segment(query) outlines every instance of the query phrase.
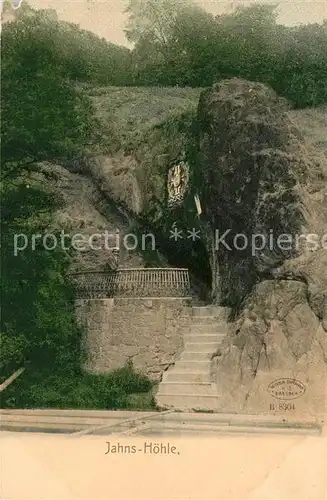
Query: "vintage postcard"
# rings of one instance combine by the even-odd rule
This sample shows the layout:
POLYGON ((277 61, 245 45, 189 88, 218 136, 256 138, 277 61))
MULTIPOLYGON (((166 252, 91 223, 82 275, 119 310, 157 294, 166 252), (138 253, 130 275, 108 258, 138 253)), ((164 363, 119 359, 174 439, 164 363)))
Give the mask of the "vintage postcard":
POLYGON ((0 357, 1 428, 0 469, 0 499, 5 500, 327 500, 327 2, 316 0, 63 0, 1 0, 1 167, 2 301, 0 357))

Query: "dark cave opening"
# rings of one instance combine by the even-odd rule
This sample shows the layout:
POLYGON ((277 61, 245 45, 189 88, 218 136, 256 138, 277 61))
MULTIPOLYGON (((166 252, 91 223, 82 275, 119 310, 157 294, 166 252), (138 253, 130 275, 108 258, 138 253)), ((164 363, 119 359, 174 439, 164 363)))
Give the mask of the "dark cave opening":
POLYGON ((200 300, 209 301, 211 296, 212 280, 212 273, 209 256, 205 245, 201 239, 197 239, 196 241, 175 242, 174 240, 161 237, 158 238, 159 245, 159 249, 166 257, 170 265, 174 267, 187 268, 189 271, 192 291, 197 295, 200 300))

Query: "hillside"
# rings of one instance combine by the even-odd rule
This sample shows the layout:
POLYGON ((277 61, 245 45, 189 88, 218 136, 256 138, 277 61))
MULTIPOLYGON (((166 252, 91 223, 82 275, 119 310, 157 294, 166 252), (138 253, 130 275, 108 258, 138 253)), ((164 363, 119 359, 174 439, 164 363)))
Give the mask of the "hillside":
MULTIPOLYGON (((152 230, 163 229, 166 235, 170 224, 174 222, 174 214, 166 210, 166 185, 168 168, 188 154, 194 154, 189 150, 192 124, 196 112, 201 89, 157 88, 89 88, 88 92, 92 99, 99 119, 102 139, 94 151, 90 151, 86 157, 76 158, 72 164, 43 167, 57 172, 59 181, 54 182, 52 186, 66 199, 66 207, 58 212, 58 222, 67 224, 72 232, 85 232, 89 234, 105 229, 112 230, 118 229, 122 232, 150 225, 152 230)), ((287 114, 290 120, 303 136, 306 152, 312 160, 322 162, 327 150, 326 146, 327 114, 325 106, 317 109, 288 110, 287 114)), ((153 261, 164 265, 167 260, 175 263, 176 256, 170 251, 169 242, 165 241, 158 252, 145 255, 137 251, 126 253, 124 266, 145 265, 153 261)), ((91 252, 78 256, 78 269, 102 268, 111 261, 108 251, 91 252)), ((202 255, 201 259, 208 267, 208 255, 202 255)), ((192 205, 191 220, 194 221, 194 209, 192 205)), ((193 251, 204 252, 202 247, 193 251)), ((182 252, 188 252, 185 247, 182 252)))
MULTIPOLYGON (((255 5, 218 18, 182 2, 170 3, 169 21, 162 28, 153 14, 153 4, 166 8, 164 0, 149 0, 142 15, 146 22, 146 31, 140 30, 140 12, 134 11, 135 3, 130 2, 126 35, 135 45, 133 50, 116 46, 75 25, 59 21, 55 11, 31 9, 25 1, 2 26, 1 112, 2 116, 1 173, 3 278, 2 283, 3 311, 1 330, 1 376, 5 378, 18 368, 28 366, 21 386, 8 393, 7 405, 70 405, 84 407, 94 392, 93 405, 103 408, 126 404, 126 388, 118 373, 117 392, 110 393, 104 376, 85 378, 80 366, 83 355, 82 333, 74 314, 74 293, 67 275, 72 270, 103 270, 123 266, 176 266, 189 268, 194 298, 232 308, 230 336, 225 351, 214 360, 215 374, 223 372, 228 389, 244 384, 244 391, 234 403, 242 405, 250 396, 259 368, 284 359, 287 366, 307 368, 310 360, 322 372, 326 357, 326 252, 323 246, 326 223, 326 95, 326 50, 327 22, 291 28, 277 24, 275 7, 255 5), (248 239, 257 234, 319 235, 319 249, 301 247, 262 249, 216 248, 216 232, 229 230, 228 243, 241 232, 248 239), (102 245, 105 232, 121 238, 131 233, 138 239, 134 250, 118 252, 102 245), (73 248, 72 237, 87 239, 85 248, 73 248), (272 324, 280 335, 277 343, 271 342, 272 324), (63 231, 71 238, 61 246, 57 241, 63 231), (183 232, 176 242, 171 238, 171 228, 183 232), (151 233, 155 240, 148 239, 143 243, 142 237, 151 233), (200 235, 192 240, 187 231, 200 235), (69 386, 68 400, 62 392, 69 386)), ((4 14, 12 11, 11 2, 4 1, 4 14)))
MULTIPOLYGON (((166 182, 167 168, 184 155, 184 151, 188 146, 188 141, 192 120, 195 113, 201 89, 143 88, 121 88, 117 87, 95 88, 88 86, 87 91, 93 102, 99 123, 100 138, 95 148, 89 148, 88 152, 76 157, 62 165, 42 164, 42 169, 45 174, 50 170, 55 179, 47 179, 47 185, 64 199, 65 206, 57 212, 56 225, 65 225, 71 233, 93 234, 107 229, 112 232, 118 229, 122 235, 130 231, 143 232, 146 228, 155 232, 157 219, 162 224, 162 211, 166 209, 166 182)), ((165 245, 157 252, 137 250, 125 253, 123 265, 127 266, 159 264, 166 265, 165 245)), ((103 269, 112 263, 112 255, 105 250, 97 252, 91 251, 76 255, 77 269, 103 269)))

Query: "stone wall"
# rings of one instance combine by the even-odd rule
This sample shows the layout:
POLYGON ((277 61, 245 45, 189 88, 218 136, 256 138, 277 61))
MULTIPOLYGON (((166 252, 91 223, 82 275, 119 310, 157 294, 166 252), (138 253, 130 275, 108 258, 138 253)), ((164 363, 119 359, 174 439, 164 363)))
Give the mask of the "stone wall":
POLYGON ((132 360, 135 370, 145 373, 154 380, 160 380, 163 372, 178 359, 183 348, 183 329, 189 325, 191 318, 190 299, 157 298, 152 299, 140 298, 116 298, 114 299, 80 299, 76 301, 76 310, 79 323, 84 329, 85 335, 84 339, 86 355, 85 370, 97 373, 102 373, 122 367, 128 360, 132 360))

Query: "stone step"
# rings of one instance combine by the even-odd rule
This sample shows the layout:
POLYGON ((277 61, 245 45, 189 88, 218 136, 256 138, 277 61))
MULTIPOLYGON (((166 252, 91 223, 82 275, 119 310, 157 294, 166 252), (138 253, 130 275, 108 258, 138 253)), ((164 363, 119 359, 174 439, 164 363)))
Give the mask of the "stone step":
MULTIPOLYGON (((155 421, 151 426, 151 435, 161 436, 160 435, 166 436, 170 434, 173 436, 180 435, 188 436, 211 435, 241 435, 248 436, 248 434, 261 435, 266 436, 267 434, 274 435, 302 435, 306 436, 311 435, 315 436, 320 435, 319 429, 311 428, 305 429, 293 427, 265 427, 228 425, 227 423, 223 423, 206 425, 196 424, 178 425, 174 423, 167 423, 160 425, 155 421)), ((207 413, 208 415, 212 415, 214 413, 207 413)))
POLYGON ((189 410, 189 411, 196 410, 215 411, 218 407, 218 398, 210 394, 204 395, 198 396, 200 395, 184 394, 160 394, 156 399, 158 406, 164 408, 173 408, 184 411, 189 410))
MULTIPOLYGON (((191 372, 196 372, 200 373, 202 372, 209 373, 209 372, 211 368, 211 362, 210 358, 206 360, 179 360, 175 363, 175 367, 173 367, 179 370, 177 371, 184 370, 191 372)), ((193 354, 197 354, 199 353, 195 353, 193 354)))
POLYGON ((216 318, 227 319, 229 316, 231 312, 231 308, 227 307, 219 306, 208 305, 206 306, 193 306, 192 308, 193 316, 194 318, 205 317, 211 317, 216 318))
POLYGON ((184 342, 187 343, 208 343, 213 342, 220 343, 223 339, 225 336, 224 334, 210 333, 185 333, 184 336, 184 342))
POLYGON ((220 342, 216 340, 216 342, 186 342, 185 344, 184 351, 187 352, 198 352, 215 353, 219 346, 220 346, 220 342))
POLYGON ((194 316, 213 316, 213 311, 211 306, 195 306, 197 307, 192 307, 193 315, 194 316))
POLYGON ((192 324, 211 324, 217 322, 217 318, 216 317, 212 315, 207 315, 209 316, 193 316, 192 320, 192 324))
POLYGON ((181 355, 180 361, 189 361, 187 362, 196 361, 210 361, 212 353, 202 352, 184 352, 183 350, 183 353, 181 355))
POLYGON ((231 312, 231 308, 227 307, 217 306, 211 306, 212 314, 215 318, 218 318, 225 321, 227 320, 231 312))
POLYGON ((217 392, 214 385, 210 382, 205 383, 185 382, 179 382, 163 381, 159 386, 157 394, 158 396, 164 394, 178 394, 203 395, 211 395, 214 397, 218 397, 217 392))
POLYGON ((226 326, 222 324, 218 324, 215 322, 216 323, 208 324, 197 324, 191 323, 190 327, 186 330, 186 332, 191 333, 201 333, 199 334, 206 333, 224 333, 226 329, 226 326))
POLYGON ((182 371, 178 371, 175 369, 171 369, 164 373, 163 377, 162 382, 179 382, 200 383, 211 383, 210 376, 209 372, 192 372, 184 370, 182 371))

